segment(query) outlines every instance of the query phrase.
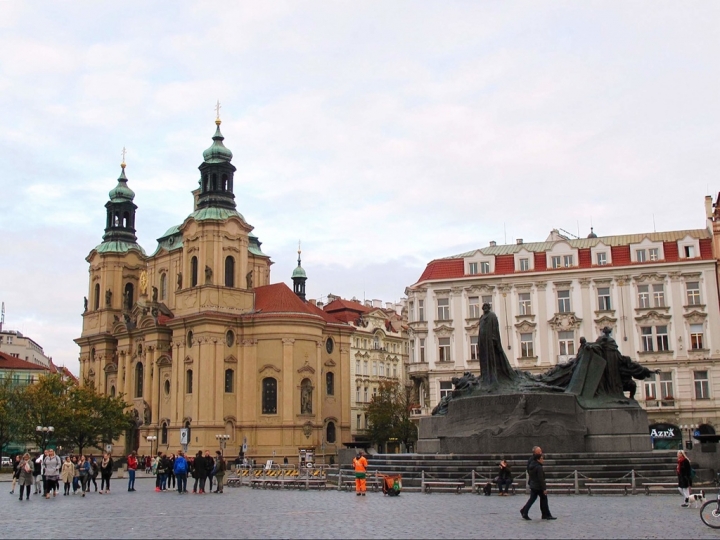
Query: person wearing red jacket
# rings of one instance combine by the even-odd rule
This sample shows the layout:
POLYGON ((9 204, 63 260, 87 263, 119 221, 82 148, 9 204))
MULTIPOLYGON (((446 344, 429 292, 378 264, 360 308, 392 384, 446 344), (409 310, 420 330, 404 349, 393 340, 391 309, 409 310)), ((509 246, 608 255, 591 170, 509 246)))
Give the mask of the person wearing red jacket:
POLYGON ((128 483, 128 491, 132 492, 136 491, 134 487, 136 471, 138 466, 138 462, 136 452, 133 450, 127 459, 127 467, 129 480, 128 483))

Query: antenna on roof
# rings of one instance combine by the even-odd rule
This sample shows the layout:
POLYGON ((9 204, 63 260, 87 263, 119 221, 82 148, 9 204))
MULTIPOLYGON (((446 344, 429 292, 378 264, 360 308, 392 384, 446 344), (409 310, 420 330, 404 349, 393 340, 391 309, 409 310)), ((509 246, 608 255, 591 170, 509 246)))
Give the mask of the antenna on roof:
POLYGON ((507 244, 507 242, 506 225, 504 221, 503 225, 504 229, 504 244, 507 244))
POLYGON ((652 214, 653 220, 653 231, 656 232, 656 228, 655 217, 654 213, 652 214))
POLYGON ((0 313, 0 331, 2 331, 2 328, 5 321, 5 305, 3 301, 2 303, 0 313))

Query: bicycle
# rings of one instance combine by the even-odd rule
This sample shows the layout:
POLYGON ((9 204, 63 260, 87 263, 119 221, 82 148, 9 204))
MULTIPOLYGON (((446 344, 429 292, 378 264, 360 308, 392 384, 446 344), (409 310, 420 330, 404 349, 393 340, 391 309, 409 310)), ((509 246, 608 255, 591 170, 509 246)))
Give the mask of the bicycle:
POLYGON ((709 527, 716 529, 720 529, 720 493, 719 491, 716 500, 710 500, 704 503, 700 509, 700 516, 703 523, 709 527))

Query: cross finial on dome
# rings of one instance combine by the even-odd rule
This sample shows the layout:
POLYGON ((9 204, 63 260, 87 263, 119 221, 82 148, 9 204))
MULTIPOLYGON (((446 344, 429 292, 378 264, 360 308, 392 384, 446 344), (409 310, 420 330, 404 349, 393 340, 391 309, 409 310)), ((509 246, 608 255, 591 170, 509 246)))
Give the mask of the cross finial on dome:
POLYGON ((220 114, 221 105, 218 99, 215 107, 216 113, 216 120, 215 122, 218 127, 221 123, 220 116, 220 114))
POLYGON ((126 154, 127 152, 125 147, 123 147, 121 154, 122 155, 122 159, 121 168, 124 169, 125 169, 126 165, 125 160, 126 154))

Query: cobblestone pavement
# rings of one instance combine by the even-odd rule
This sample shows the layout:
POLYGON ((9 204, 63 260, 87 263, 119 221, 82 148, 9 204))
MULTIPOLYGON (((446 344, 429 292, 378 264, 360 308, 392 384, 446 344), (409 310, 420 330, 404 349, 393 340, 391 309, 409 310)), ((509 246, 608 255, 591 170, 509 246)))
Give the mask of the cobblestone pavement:
POLYGON ((179 495, 175 492, 155 493, 152 479, 138 479, 135 493, 127 492, 126 480, 113 479, 112 492, 109 496, 90 493, 87 497, 59 495, 50 501, 34 495, 26 502, 8 494, 9 483, 1 483, 4 493, 0 493, 0 538, 342 538, 681 538, 685 539, 718 538, 720 533, 705 526, 700 520, 698 510, 680 508, 680 495, 630 496, 550 496, 550 507, 557 520, 550 522, 539 520, 539 502, 531 510, 532 521, 522 521, 518 511, 525 501, 525 495, 503 498, 472 495, 404 493, 394 499, 375 492, 360 498, 351 493, 334 491, 255 490, 248 488, 226 488, 223 495, 179 495))

